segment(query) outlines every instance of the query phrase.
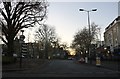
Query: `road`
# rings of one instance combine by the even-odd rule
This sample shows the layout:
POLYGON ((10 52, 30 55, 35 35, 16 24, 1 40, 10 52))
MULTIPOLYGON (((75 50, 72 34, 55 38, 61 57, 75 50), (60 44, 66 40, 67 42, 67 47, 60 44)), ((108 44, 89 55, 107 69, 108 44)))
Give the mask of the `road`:
POLYGON ((99 67, 97 67, 92 65, 86 64, 82 64, 78 63, 73 60, 49 60, 47 65, 40 67, 42 66, 38 66, 33 68, 29 70, 22 71, 6 72, 3 73, 3 77, 118 77, 118 71, 116 71, 112 70, 99 67))

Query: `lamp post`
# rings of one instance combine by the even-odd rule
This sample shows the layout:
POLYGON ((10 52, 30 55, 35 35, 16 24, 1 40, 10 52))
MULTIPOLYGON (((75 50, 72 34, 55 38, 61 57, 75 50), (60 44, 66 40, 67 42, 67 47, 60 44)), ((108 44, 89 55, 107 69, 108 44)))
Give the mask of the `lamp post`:
MULTIPOLYGON (((97 11, 97 9, 87 10, 83 9, 79 9, 79 11, 83 11, 87 12, 88 16, 88 22, 89 34, 89 43, 88 50, 89 58, 91 58, 90 49, 91 40, 90 37, 91 34, 90 29, 90 20, 89 13, 93 11, 97 11)), ((91 64, 91 61, 90 62, 91 64)))

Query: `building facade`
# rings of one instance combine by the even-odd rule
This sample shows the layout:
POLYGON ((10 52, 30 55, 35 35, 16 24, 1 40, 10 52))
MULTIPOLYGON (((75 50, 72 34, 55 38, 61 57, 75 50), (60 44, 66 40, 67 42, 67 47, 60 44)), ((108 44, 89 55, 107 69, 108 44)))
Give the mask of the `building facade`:
POLYGON ((120 47, 120 16, 118 16, 113 22, 109 24, 109 26, 105 28, 104 37, 105 45, 110 51, 111 52, 115 52, 115 49, 119 49, 120 47))

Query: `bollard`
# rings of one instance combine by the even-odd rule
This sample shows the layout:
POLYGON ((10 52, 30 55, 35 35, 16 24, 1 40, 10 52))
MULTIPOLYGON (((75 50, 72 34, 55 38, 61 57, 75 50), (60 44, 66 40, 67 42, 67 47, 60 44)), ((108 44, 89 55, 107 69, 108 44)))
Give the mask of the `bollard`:
POLYGON ((100 57, 96 57, 96 66, 100 67, 101 66, 101 62, 100 57))
POLYGON ((85 57, 85 63, 88 63, 88 59, 89 58, 85 57))
POLYGON ((49 59, 51 59, 49 55, 48 58, 49 59))
POLYGON ((37 59, 39 59, 39 56, 37 56, 37 59))

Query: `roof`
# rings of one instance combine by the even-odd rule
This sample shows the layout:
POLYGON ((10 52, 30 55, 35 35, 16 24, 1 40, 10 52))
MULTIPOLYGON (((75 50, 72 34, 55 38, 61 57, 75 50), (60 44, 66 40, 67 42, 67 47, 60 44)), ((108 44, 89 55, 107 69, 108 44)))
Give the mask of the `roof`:
POLYGON ((115 21, 114 19, 113 22, 109 24, 109 26, 104 29, 107 30, 111 27, 117 22, 120 20, 120 16, 119 15, 116 19, 115 17, 115 21))

